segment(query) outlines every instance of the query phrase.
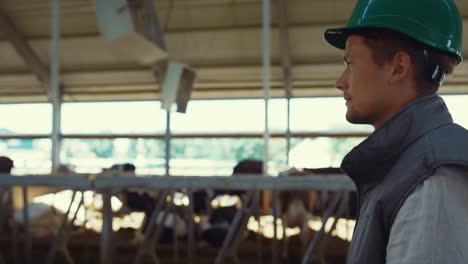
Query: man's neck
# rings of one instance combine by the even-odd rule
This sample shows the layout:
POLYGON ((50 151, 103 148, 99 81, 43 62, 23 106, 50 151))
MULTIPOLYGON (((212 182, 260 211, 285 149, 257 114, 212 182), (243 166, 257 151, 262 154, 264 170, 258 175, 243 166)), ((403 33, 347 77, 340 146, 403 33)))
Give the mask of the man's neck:
MULTIPOLYGON (((407 92, 401 93, 395 92, 395 97, 391 98, 388 99, 393 101, 387 112, 383 115, 382 115, 380 119, 376 120, 372 125, 375 129, 379 128, 385 121, 389 119, 397 113, 402 109, 408 105, 421 98, 425 96, 426 95, 423 96, 419 95, 414 92, 407 92)), ((403 91, 415 91, 415 89, 411 89, 407 88, 409 89, 403 91)))

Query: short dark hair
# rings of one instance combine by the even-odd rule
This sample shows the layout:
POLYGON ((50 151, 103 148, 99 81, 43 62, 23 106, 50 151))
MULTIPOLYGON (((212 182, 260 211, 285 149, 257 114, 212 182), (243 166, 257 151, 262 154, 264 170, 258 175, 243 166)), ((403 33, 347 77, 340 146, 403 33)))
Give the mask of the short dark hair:
POLYGON ((406 35, 396 31, 388 29, 376 28, 360 28, 350 30, 347 35, 358 35, 365 38, 365 42, 372 52, 373 58, 377 65, 382 65, 392 59, 400 51, 407 53, 410 57, 415 70, 415 79, 418 92, 421 96, 435 94, 439 88, 439 83, 431 81, 430 77, 436 65, 439 65, 442 71, 447 75, 452 73, 455 66, 458 64, 459 60, 457 56, 429 46, 414 39, 406 35), (424 53, 425 49, 427 52, 427 57, 424 53))
POLYGON ((263 170, 263 162, 258 160, 256 160, 247 159, 239 162, 233 169, 233 174, 262 174, 263 170))
POLYGON ((0 159, 0 173, 10 173, 12 168, 14 167, 13 159, 12 161, 10 158, 3 156, 1 156, 0 159))

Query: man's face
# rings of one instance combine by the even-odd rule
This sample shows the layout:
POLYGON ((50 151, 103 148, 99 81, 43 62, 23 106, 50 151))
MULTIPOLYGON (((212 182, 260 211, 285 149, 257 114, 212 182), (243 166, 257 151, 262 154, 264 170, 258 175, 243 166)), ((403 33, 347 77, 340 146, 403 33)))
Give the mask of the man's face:
POLYGON ((375 127, 382 123, 388 115, 390 101, 388 100, 391 96, 390 92, 386 85, 386 80, 389 70, 388 65, 377 65, 374 61, 371 49, 367 46, 363 37, 355 35, 350 35, 347 40, 344 57, 345 69, 340 77, 336 82, 336 87, 343 92, 347 109, 346 118, 350 123, 359 124, 371 124, 375 127))

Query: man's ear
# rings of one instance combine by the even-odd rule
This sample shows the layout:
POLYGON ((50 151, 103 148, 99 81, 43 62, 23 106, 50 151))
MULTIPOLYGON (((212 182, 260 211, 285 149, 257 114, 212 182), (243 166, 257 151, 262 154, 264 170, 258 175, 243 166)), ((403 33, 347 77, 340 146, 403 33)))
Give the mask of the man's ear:
POLYGON ((390 63, 390 71, 389 73, 390 75, 388 79, 388 83, 392 85, 396 84, 401 81, 411 76, 412 68, 412 63, 411 58, 408 53, 404 52, 398 52, 393 58, 390 63))

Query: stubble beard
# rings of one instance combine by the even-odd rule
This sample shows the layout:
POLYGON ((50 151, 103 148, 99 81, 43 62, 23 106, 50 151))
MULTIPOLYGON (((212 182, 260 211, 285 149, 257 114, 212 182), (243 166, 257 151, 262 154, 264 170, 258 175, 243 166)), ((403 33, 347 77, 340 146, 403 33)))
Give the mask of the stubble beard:
POLYGON ((360 114, 350 107, 348 107, 346 114, 346 119, 349 123, 354 124, 369 124, 368 120, 366 120, 365 116, 364 116, 360 114))

